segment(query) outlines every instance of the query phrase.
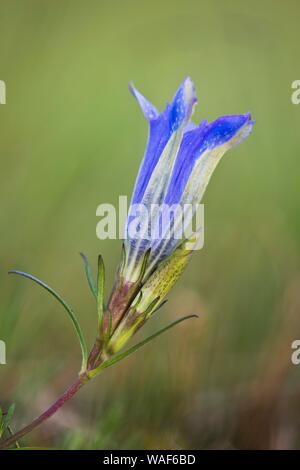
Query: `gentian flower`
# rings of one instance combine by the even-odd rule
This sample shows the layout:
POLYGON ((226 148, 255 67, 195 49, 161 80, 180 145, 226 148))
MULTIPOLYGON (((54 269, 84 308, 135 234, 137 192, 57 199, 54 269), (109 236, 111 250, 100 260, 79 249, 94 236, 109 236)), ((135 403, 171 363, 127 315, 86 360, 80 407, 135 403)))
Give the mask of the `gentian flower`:
POLYGON ((193 81, 188 77, 182 83, 172 101, 161 114, 132 84, 130 88, 149 124, 149 133, 147 146, 135 185, 125 231, 125 239, 122 258, 116 277, 115 285, 107 308, 111 311, 114 333, 110 343, 113 351, 117 351, 127 340, 157 309, 181 273, 190 258, 193 244, 197 239, 186 239, 182 233, 181 243, 175 235, 178 222, 175 213, 171 214, 171 229, 168 225, 168 237, 164 237, 166 230, 163 225, 163 211, 160 207, 184 206, 189 204, 192 208, 188 217, 190 222, 201 199, 212 174, 225 152, 242 142, 251 132, 253 124, 250 113, 223 116, 210 123, 204 120, 198 125, 192 124, 191 119, 197 100, 193 81), (134 236, 131 229, 133 225, 136 230, 134 236), (149 212, 152 216, 150 225, 149 212))
MULTIPOLYGON (((149 134, 147 148, 137 178, 129 211, 121 259, 110 298, 106 306, 104 302, 105 269, 102 257, 98 256, 98 268, 97 281, 93 278, 92 270, 87 258, 83 255, 86 275, 90 289, 96 301, 98 322, 96 339, 90 352, 75 312, 56 290, 33 275, 19 270, 11 270, 10 273, 20 275, 36 283, 49 292, 61 305, 67 313, 77 335, 82 355, 81 368, 77 378, 54 403, 28 425, 0 442, 0 450, 16 445, 17 441, 48 419, 80 390, 82 386, 108 368, 124 359, 161 334, 195 315, 189 315, 178 319, 125 351, 119 351, 125 343, 160 307, 169 291, 186 266, 197 243, 198 234, 184 230, 191 224, 213 171, 225 152, 244 140, 252 130, 253 122, 249 113, 221 117, 210 123, 203 121, 197 126, 190 121, 197 101, 193 81, 186 77, 172 100, 161 113, 131 85, 131 90, 149 124, 149 134)), ((4 419, 0 420, 1 430, 7 431, 14 407, 10 407, 4 419)))

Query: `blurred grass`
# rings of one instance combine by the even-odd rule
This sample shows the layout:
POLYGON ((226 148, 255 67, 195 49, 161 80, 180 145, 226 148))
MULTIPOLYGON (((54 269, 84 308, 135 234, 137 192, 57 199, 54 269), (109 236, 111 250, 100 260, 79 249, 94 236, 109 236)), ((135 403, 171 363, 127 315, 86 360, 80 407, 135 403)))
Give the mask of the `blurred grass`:
POLYGON ((46 2, 30 1, 2 2, 0 9, 0 78, 7 84, 7 105, 0 107, 1 139, 1 201, 0 338, 7 342, 8 365, 0 368, 0 401, 5 405, 13 400, 17 403, 15 428, 26 423, 63 390, 76 373, 80 352, 63 311, 48 295, 24 280, 6 276, 9 267, 31 271, 60 291, 76 310, 90 341, 94 338, 96 319, 93 300, 88 293, 78 252, 84 250, 93 261, 101 251, 108 267, 108 283, 110 287, 120 252, 120 242, 96 240, 96 206, 102 202, 116 203, 120 194, 130 195, 146 141, 147 126, 126 86, 131 79, 161 110, 185 75, 191 75, 197 87, 199 99, 195 120, 215 118, 219 115, 251 111, 257 124, 251 138, 222 161, 205 195, 206 240, 204 249, 196 254, 187 271, 170 296, 170 301, 158 317, 141 332, 140 337, 181 314, 200 313, 200 320, 181 326, 93 383, 47 425, 26 440, 29 444, 74 448, 109 448, 280 447, 295 448, 300 446, 299 371, 290 365, 290 343, 300 335, 299 307, 300 265, 299 178, 300 108, 291 104, 291 82, 299 77, 299 3, 295 1, 264 0, 248 3, 235 0, 202 2, 196 1, 76 1, 46 2))

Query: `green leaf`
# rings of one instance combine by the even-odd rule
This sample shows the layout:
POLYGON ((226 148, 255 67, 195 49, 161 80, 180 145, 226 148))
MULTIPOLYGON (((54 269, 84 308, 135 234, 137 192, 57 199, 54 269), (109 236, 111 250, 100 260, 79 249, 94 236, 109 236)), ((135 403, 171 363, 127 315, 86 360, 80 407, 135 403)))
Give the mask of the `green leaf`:
POLYGON ((124 270, 126 263, 126 250, 124 242, 122 245, 121 259, 120 268, 120 269, 121 274, 124 270))
POLYGON ((103 328, 104 306, 104 296, 105 274, 105 269, 103 259, 101 255, 99 255, 98 260, 98 266, 97 287, 97 296, 98 318, 98 326, 99 336, 102 340, 103 336, 103 328))
POLYGON ((3 412, 1 408, 0 409, 0 438, 2 437, 6 430, 10 430, 10 423, 12 419, 15 409, 15 404, 12 404, 6 413, 3 412))
POLYGON ((4 430, 4 417, 3 412, 0 406, 0 438, 2 437, 4 430))
POLYGON ((75 314, 71 308, 57 292, 45 283, 34 276, 28 273, 16 270, 10 270, 8 274, 16 274, 24 277, 29 279, 33 281, 42 287, 46 290, 57 299, 66 310, 71 321, 74 327, 78 337, 81 349, 82 355, 82 371, 85 370, 87 364, 88 354, 87 346, 80 326, 75 314))
POLYGON ((143 346, 158 336, 182 322, 188 319, 193 318, 198 318, 197 315, 187 315, 189 316, 182 317, 168 325, 142 341, 127 350, 127 351, 119 353, 114 356, 106 361, 96 368, 88 372, 88 377, 92 378, 99 374, 105 369, 115 364, 124 359, 135 352, 143 346))
POLYGON ((143 313, 143 314, 146 318, 150 316, 152 312, 152 311, 158 303, 160 299, 160 297, 156 297, 150 304, 147 308, 143 313))
POLYGON ((152 311, 151 316, 151 318, 154 314, 155 313, 161 309, 168 301, 166 298, 164 301, 163 301, 152 311))
POLYGON ((11 404, 4 418, 5 428, 7 428, 10 424, 14 414, 15 408, 15 403, 11 404))
POLYGON ((149 248, 145 253, 143 257, 142 262, 141 269, 138 281, 136 282, 142 282, 147 268, 148 262, 151 252, 151 248, 149 248))
POLYGON ((92 270, 91 266, 88 259, 85 254, 81 252, 80 254, 83 260, 85 269, 85 272, 89 287, 96 301, 97 301, 97 289, 95 281, 93 277, 92 270))

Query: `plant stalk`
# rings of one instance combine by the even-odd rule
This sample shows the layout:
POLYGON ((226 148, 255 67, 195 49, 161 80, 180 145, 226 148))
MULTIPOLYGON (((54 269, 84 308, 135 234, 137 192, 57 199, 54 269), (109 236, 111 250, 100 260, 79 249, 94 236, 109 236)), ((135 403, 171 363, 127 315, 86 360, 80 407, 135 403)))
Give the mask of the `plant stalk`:
POLYGON ((28 425, 8 438, 2 442, 0 442, 0 449, 7 449, 14 445, 18 440, 32 431, 52 416, 68 401, 75 395, 78 391, 89 379, 85 374, 81 374, 73 384, 69 386, 63 394, 45 411, 41 415, 35 419, 28 425))

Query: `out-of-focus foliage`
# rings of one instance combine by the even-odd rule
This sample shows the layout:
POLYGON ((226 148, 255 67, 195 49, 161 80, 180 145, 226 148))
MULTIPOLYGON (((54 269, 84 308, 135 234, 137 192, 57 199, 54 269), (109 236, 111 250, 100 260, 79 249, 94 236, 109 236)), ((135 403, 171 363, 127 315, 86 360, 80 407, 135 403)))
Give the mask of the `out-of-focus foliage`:
POLYGON ((38 2, 2 2, 0 9, 0 79, 7 83, 7 104, 0 106, 0 153, 1 163, 0 338, 7 343, 7 365, 0 366, 0 397, 3 410, 13 401, 17 404, 13 430, 29 422, 66 388, 78 370, 81 355, 71 327, 55 300, 25 280, 6 276, 10 267, 32 272, 59 291, 75 310, 91 344, 94 338, 97 320, 94 301, 86 285, 79 252, 84 251, 95 264, 100 251, 107 265, 107 285, 111 285, 121 249, 120 241, 98 241, 95 235, 97 205, 103 202, 116 204, 120 195, 130 195, 147 139, 146 123, 126 87, 130 79, 161 109, 187 73, 194 78, 199 99, 195 120, 251 111, 256 122, 253 136, 223 159, 205 194, 205 248, 195 255, 186 272, 169 297, 169 302, 139 334, 137 341, 180 316, 197 313, 201 318, 180 325, 84 388, 78 396, 41 429, 22 441, 22 445, 71 448, 297 448, 300 444, 300 367, 291 365, 291 342, 300 337, 300 236, 299 197, 300 107, 291 103, 291 82, 299 78, 299 3, 293 0, 225 1, 85 1, 38 2))

